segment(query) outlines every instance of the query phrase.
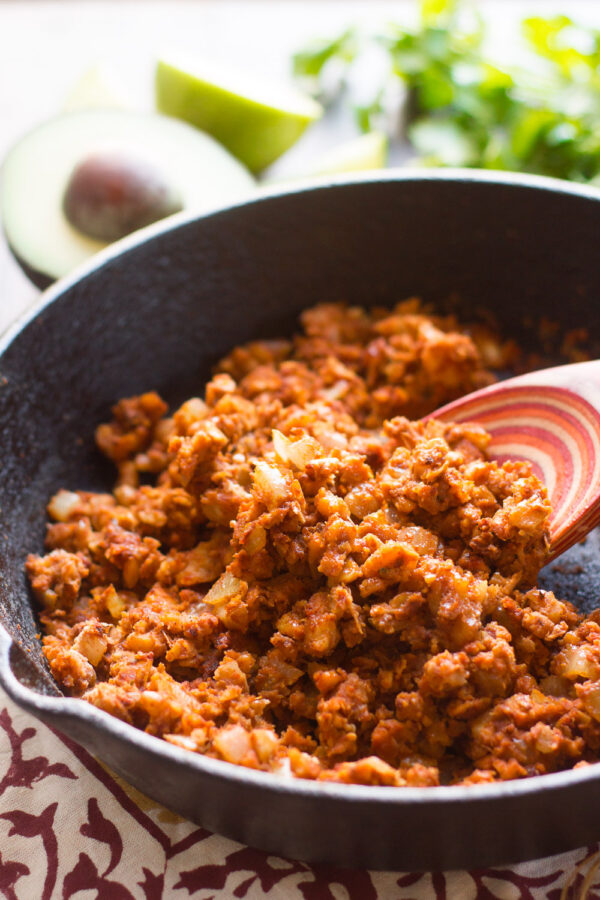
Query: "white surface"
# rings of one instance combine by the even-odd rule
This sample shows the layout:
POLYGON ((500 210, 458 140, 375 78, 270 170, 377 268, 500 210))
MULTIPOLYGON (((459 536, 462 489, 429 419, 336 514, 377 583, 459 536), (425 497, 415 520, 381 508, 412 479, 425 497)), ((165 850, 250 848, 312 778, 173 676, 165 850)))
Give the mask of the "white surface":
MULTIPOLYGON (((195 0, 0 0, 0 159, 15 140, 35 124, 58 113, 77 78, 94 63, 103 60, 112 67, 134 106, 150 109, 152 101, 152 74, 155 57, 165 48, 174 47, 280 80, 288 76, 290 54, 313 36, 326 36, 354 22, 376 29, 387 21, 401 21, 413 18, 416 6, 409 0, 195 0)), ((493 20, 493 43, 508 56, 515 50, 515 23, 526 13, 566 12, 578 19, 600 23, 600 2, 596 0, 491 0, 482 4, 493 20)), ((0 238, 0 331, 38 294, 20 272, 0 238)), ((314 127, 288 155, 280 168, 282 175, 303 159, 353 135, 351 117, 335 123, 323 122, 314 127)))

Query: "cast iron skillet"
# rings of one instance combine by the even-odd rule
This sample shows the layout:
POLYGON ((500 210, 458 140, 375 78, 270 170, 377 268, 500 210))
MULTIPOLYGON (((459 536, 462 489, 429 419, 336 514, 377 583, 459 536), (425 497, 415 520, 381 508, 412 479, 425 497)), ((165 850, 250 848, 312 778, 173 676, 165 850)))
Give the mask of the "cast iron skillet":
MULTIPOLYGON (((526 322, 547 314, 566 329, 585 325, 597 338, 600 324, 600 192, 551 180, 460 172, 402 172, 280 192, 199 218, 155 226, 50 289, 0 343, 0 622, 0 683, 20 706, 80 742, 141 791, 213 831, 284 856, 351 866, 399 870, 467 868, 526 860, 581 846, 600 838, 600 765, 516 782, 481 786, 401 789, 320 784, 268 775, 189 753, 137 730, 81 701, 60 696, 44 664, 23 571, 26 553, 42 549, 46 501, 59 486, 97 490, 112 484, 112 474, 93 447, 93 431, 118 398, 155 388, 173 403, 199 392, 212 364, 232 346, 244 340, 290 333, 299 310, 318 301, 343 300, 356 303, 390 303, 415 293, 439 304, 454 290, 469 308, 484 305, 493 310, 506 333, 536 344, 526 322)), ((595 536, 562 558, 560 570, 545 572, 544 583, 585 608, 596 604, 600 582, 600 548, 595 536)))

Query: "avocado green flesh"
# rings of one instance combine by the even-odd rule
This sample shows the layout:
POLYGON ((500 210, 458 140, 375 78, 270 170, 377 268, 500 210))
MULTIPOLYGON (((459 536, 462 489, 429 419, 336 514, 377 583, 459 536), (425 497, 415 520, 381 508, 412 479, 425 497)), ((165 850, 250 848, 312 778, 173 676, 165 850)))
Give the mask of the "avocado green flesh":
POLYGON ((108 244, 85 236, 68 222, 63 211, 64 191, 74 167, 88 155, 103 149, 123 148, 130 154, 138 153, 162 169, 182 196, 185 209, 199 212, 242 199, 253 191, 256 183, 245 167, 209 136, 181 122, 158 115, 116 110, 89 110, 62 115, 43 124, 20 140, 7 155, 1 171, 0 213, 8 243, 26 273, 38 284, 45 278, 50 282, 62 276, 108 244))

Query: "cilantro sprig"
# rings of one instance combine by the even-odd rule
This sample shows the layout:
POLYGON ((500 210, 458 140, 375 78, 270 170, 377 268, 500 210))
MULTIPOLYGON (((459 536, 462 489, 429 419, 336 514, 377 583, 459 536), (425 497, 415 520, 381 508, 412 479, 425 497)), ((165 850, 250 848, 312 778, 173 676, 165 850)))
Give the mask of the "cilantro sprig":
POLYGON ((313 90, 319 90, 333 68, 337 70, 336 87, 349 95, 360 130, 367 131, 380 124, 391 84, 402 85, 404 101, 403 134, 422 164, 525 171, 585 182, 600 181, 600 30, 578 25, 565 15, 526 18, 521 25, 530 60, 520 67, 499 66, 486 51, 486 22, 466 0, 420 0, 418 26, 390 25, 383 34, 366 35, 351 27, 336 38, 316 43, 295 55, 292 66, 297 77, 311 80, 313 90), (365 52, 375 45, 386 54, 388 65, 369 102, 358 103, 351 99, 352 72, 365 52))

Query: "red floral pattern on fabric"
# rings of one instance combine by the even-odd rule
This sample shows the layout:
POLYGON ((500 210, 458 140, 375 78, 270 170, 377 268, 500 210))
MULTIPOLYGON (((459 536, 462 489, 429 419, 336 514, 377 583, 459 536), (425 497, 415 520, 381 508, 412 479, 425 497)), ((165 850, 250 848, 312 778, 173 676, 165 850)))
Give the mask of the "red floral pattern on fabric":
POLYGON ((0 896, 12 900, 77 900, 82 891, 98 900, 160 900, 167 897, 213 900, 228 898, 243 900, 338 900, 343 896, 353 900, 454 900, 580 900, 586 890, 586 900, 600 900, 600 878, 594 872, 600 845, 594 845, 570 854, 508 868, 446 873, 401 873, 348 870, 281 859, 222 838, 177 817, 125 786, 76 743, 26 716, 0 694, 0 896))

